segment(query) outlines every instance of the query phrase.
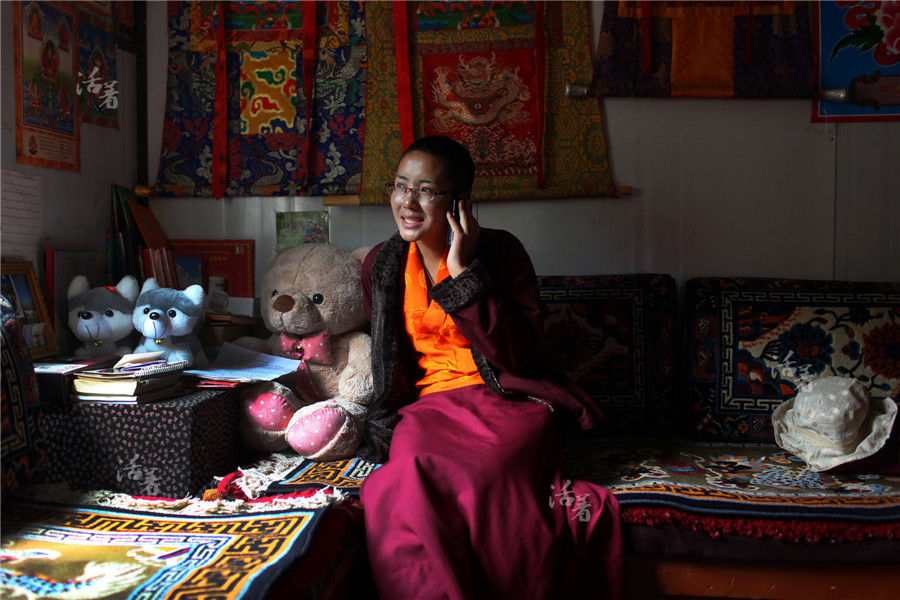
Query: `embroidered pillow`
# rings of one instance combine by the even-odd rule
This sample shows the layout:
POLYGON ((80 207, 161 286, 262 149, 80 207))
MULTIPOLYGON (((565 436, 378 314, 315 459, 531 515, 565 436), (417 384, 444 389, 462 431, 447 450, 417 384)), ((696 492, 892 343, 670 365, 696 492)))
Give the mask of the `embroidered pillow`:
POLYGON ((675 328, 677 295, 674 279, 670 275, 635 274, 623 275, 566 277, 556 276, 539 277, 540 292, 545 312, 545 357, 555 369, 564 373, 588 392, 604 412, 607 421, 599 430, 612 435, 664 434, 674 431, 676 400, 676 359, 675 328))
POLYGON ((691 410, 692 435, 702 440, 774 442, 771 414, 780 403, 794 397, 803 383, 819 377, 836 376, 856 378, 873 398, 900 397, 900 283, 875 283, 757 278, 696 278, 686 284, 686 300, 688 308, 687 336, 689 365, 685 410, 691 410))

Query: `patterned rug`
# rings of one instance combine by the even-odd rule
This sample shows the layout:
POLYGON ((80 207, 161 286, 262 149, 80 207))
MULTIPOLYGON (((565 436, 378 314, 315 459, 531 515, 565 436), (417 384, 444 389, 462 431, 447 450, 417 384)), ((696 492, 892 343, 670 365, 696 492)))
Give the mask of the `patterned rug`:
POLYGON ((859 540, 870 538, 889 539, 900 538, 900 464, 896 462, 897 450, 894 442, 866 463, 857 463, 852 470, 819 473, 809 470, 799 458, 773 445, 751 444, 722 444, 641 438, 613 439, 597 437, 580 439, 567 445, 564 451, 564 473, 567 478, 589 480, 610 489, 619 501, 625 522, 651 525, 674 524, 716 535, 723 533, 740 533, 757 537, 768 536, 797 541, 802 539, 859 540))
POLYGON ((2 514, 2 568, 0 572, 0 597, 164 598, 189 593, 191 597, 211 597, 230 599, 263 597, 283 572, 305 555, 324 510, 289 510, 248 514, 204 515, 163 514, 85 505, 58 505, 4 499, 2 514))
MULTIPOLYGON (((644 438, 614 438, 584 435, 567 443, 563 452, 563 473, 566 478, 592 481, 612 491, 619 501, 625 523, 648 525, 671 524, 716 536, 729 533, 794 541, 860 541, 866 539, 900 539, 900 465, 897 461, 897 440, 891 440, 877 455, 851 465, 846 471, 811 472, 799 458, 773 445, 744 443, 725 444, 644 438)), ((265 494, 297 493, 314 489, 332 488, 349 496, 357 495, 366 476, 380 466, 356 458, 322 463, 298 458, 294 467, 271 479, 265 494)))
POLYGON ((381 465, 356 458, 351 458, 342 460, 327 462, 317 462, 302 458, 298 465, 280 478, 269 485, 266 491, 269 495, 298 492, 325 487, 333 487, 347 494, 358 496, 360 487, 365 478, 381 465))

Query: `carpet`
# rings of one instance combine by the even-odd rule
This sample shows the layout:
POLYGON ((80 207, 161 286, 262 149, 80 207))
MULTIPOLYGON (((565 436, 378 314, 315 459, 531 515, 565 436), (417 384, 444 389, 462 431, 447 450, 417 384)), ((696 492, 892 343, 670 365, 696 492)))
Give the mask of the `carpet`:
POLYGON ((626 522, 651 525, 674 524, 715 535, 730 533, 793 540, 826 539, 832 541, 852 541, 900 538, 900 473, 896 460, 897 447, 892 442, 880 453, 843 471, 813 472, 796 456, 773 445, 696 442, 639 438, 616 439, 594 437, 570 442, 564 450, 564 474, 567 478, 589 480, 605 487, 615 494, 626 522))
POLYGON ((326 510, 288 510, 250 514, 204 515, 164 514, 97 506, 51 504, 5 498, 2 509, 2 568, 0 572, 0 597, 17 597, 164 598, 184 595, 226 599, 261 598, 285 571, 307 554, 315 530, 326 510))
POLYGON ((347 494, 358 496, 360 488, 365 478, 381 465, 356 458, 350 458, 341 460, 326 462, 317 462, 302 458, 298 465, 268 486, 266 493, 270 495, 298 492, 326 487, 333 487, 347 494))

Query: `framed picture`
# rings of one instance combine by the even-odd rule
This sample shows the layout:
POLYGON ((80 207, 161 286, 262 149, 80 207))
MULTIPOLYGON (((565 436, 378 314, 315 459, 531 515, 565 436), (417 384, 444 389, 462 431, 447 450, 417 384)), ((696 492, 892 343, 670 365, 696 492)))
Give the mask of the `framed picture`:
POLYGON ((44 303, 32 263, 26 262, 3 262, 0 268, 0 292, 14 308, 21 326, 32 360, 54 355, 58 352, 52 325, 44 303))
POLYGON ((836 99, 814 99, 812 122, 900 121, 900 63, 896 50, 900 28, 890 25, 897 21, 891 11, 891 4, 879 2, 846 2, 830 0, 811 4, 818 17, 817 46, 819 57, 819 89, 824 90, 844 90, 836 99))

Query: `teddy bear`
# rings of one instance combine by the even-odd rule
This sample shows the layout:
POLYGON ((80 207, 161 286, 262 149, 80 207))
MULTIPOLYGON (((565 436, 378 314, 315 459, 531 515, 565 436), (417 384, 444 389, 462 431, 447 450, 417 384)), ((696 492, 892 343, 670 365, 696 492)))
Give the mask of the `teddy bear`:
POLYGON ((162 357, 168 362, 186 360, 188 366, 204 366, 208 363, 197 334, 204 323, 206 294, 200 285, 192 285, 184 290, 160 287, 156 279, 151 277, 146 280, 135 303, 132 319, 134 327, 142 337, 140 342, 133 352, 137 353, 163 351, 162 357))
POLYGON ((296 371, 274 381, 257 384, 242 392, 240 428, 243 441, 250 448, 269 452, 294 450, 303 457, 319 461, 336 460, 353 456, 361 442, 363 421, 374 394, 370 360, 371 340, 366 330, 368 323, 363 296, 360 262, 367 249, 352 252, 327 243, 310 243, 282 250, 275 257, 263 277, 260 299, 262 321, 272 334, 267 338, 243 337, 234 341, 238 346, 301 361, 296 371))
POLYGON ((67 290, 68 312, 68 324, 75 337, 84 344, 73 352, 77 356, 124 355, 130 353, 134 342, 132 316, 139 289, 137 279, 130 275, 124 276, 115 287, 109 286, 99 286, 91 289, 88 279, 83 275, 75 275, 71 281, 67 290))

